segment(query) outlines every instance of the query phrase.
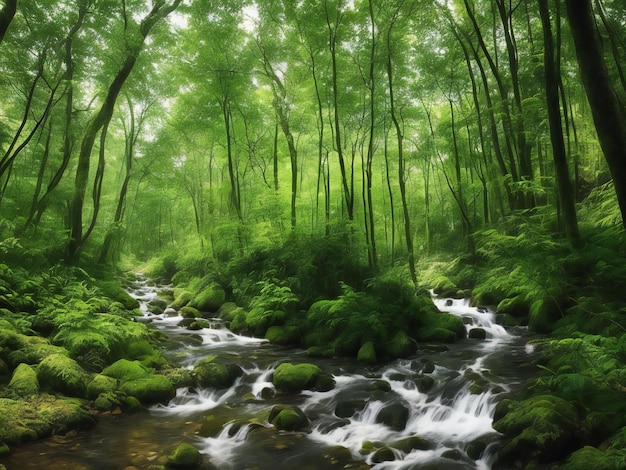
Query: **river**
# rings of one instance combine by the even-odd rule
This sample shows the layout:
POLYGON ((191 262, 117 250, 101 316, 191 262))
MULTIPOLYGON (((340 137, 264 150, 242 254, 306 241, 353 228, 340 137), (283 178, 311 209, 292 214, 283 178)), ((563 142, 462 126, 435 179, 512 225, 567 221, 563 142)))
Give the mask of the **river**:
POLYGON ((159 315, 148 313, 147 303, 156 297, 159 287, 140 279, 129 292, 140 301, 143 317, 139 319, 164 332, 168 359, 190 369, 198 361, 211 355, 239 365, 245 374, 227 390, 181 388, 169 403, 131 414, 106 414, 99 416, 98 425, 91 431, 43 440, 17 447, 3 460, 8 470, 29 469, 145 469, 163 461, 166 450, 185 440, 199 449, 208 465, 220 469, 318 470, 327 468, 420 469, 491 469, 499 443, 499 435, 490 427, 496 403, 508 394, 517 391, 533 373, 531 348, 526 344, 525 328, 505 329, 495 323, 495 314, 489 310, 471 307, 466 299, 432 299, 439 309, 462 317, 467 329, 483 328, 487 339, 467 339, 443 348, 420 349, 414 357, 366 367, 346 358, 309 358, 305 351, 272 345, 261 339, 235 335, 216 320, 209 328, 193 331, 177 326, 182 318, 171 310, 159 315), (305 391, 294 396, 276 391, 271 381, 273 370, 282 362, 313 363, 334 376, 336 387, 326 392, 305 391), (295 405, 302 409, 311 422, 310 432, 277 432, 266 420, 268 411, 277 404, 295 405), (208 414, 227 423, 215 437, 202 438, 198 434, 199 425, 208 414), (396 443, 419 436, 427 445, 400 451, 396 443), (384 409, 399 409, 405 420, 398 424, 381 418, 384 409), (351 416, 337 417, 337 404, 356 403, 356 410, 351 416), (432 378, 431 389, 420 391, 417 384, 424 375, 432 378), (391 456, 371 451, 387 445, 391 449, 391 456), (385 383, 385 388, 372 386, 385 383))

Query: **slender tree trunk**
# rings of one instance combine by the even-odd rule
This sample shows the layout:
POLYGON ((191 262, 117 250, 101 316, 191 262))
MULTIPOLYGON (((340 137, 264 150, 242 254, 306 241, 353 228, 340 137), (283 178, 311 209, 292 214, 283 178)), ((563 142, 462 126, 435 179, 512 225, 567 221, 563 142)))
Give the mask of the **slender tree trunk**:
POLYGON ((140 24, 141 43, 133 50, 129 51, 120 69, 108 89, 104 102, 87 126, 81 143, 74 183, 74 190, 71 202, 69 218, 70 222, 70 237, 68 245, 68 262, 73 265, 78 261, 80 250, 86 240, 83 230, 83 209, 89 175, 90 159, 97 135, 110 121, 112 117, 117 98, 124 84, 135 66, 137 58, 150 31, 157 22, 176 9, 182 0, 176 0, 168 7, 162 2, 157 2, 140 24))
POLYGON ((626 229, 626 117, 618 99, 614 85, 609 76, 608 70, 602 54, 590 0, 566 0, 567 14, 575 45, 581 75, 592 113, 599 140, 611 173, 622 217, 622 223, 626 229))
POLYGON ((377 268, 378 258, 376 244, 373 200, 372 189, 372 181, 373 177, 372 172, 374 153, 375 123, 375 99, 376 95, 375 82, 375 66, 376 44, 376 28, 373 7, 373 0, 369 0, 368 3, 371 27, 371 39, 369 73, 369 88, 370 92, 369 101, 369 108, 370 118, 366 168, 365 172, 366 176, 367 205, 366 216, 369 212, 369 250, 370 267, 377 268))
POLYGON ((417 285, 417 278, 415 264, 415 258, 411 226, 411 221, 408 206, 406 192, 406 177, 404 156, 403 149, 403 142, 404 138, 403 131, 395 105, 391 43, 391 32, 396 18, 392 21, 387 32, 387 55, 386 68, 388 80, 388 86, 390 105, 390 112, 392 121, 395 127, 397 139, 398 153, 398 178, 401 197, 404 220, 405 235, 408 254, 408 260, 410 275, 414 285, 417 285))

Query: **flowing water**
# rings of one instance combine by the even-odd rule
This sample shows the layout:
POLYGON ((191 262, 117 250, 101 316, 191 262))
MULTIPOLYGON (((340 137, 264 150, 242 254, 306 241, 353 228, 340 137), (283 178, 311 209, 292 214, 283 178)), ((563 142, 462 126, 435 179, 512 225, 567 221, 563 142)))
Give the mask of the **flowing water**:
POLYGON ((350 359, 321 359, 308 357, 304 351, 275 346, 261 339, 236 335, 225 328, 219 320, 212 321, 210 328, 194 331, 178 326, 182 318, 171 308, 159 316, 148 313, 147 303, 157 297, 158 288, 143 280, 132 287, 131 294, 140 300, 144 321, 167 334, 165 345, 169 359, 189 369, 206 356, 217 355, 221 360, 238 364, 245 372, 229 389, 180 388, 170 403, 129 415, 104 414, 93 431, 49 439, 15 448, 9 458, 1 460, 9 470, 32 468, 61 469, 122 469, 131 465, 139 469, 163 462, 165 451, 183 441, 190 442, 205 455, 205 461, 219 469, 295 469, 354 468, 395 469, 491 469, 500 436, 491 427, 494 409, 500 399, 517 390, 532 373, 523 329, 506 330, 495 323, 493 311, 471 307, 465 299, 432 299, 439 309, 461 317, 469 330, 482 327, 487 339, 467 339, 449 346, 446 350, 422 349, 413 357, 372 366, 363 366, 350 359), (271 381, 273 370, 282 362, 312 362, 335 377, 336 386, 330 391, 287 394, 276 391, 271 381), (268 412, 276 404, 296 405, 304 411, 311 423, 310 432, 277 432, 267 421, 268 412), (226 423, 215 437, 203 438, 198 435, 199 424, 209 415, 226 423), (338 417, 334 410, 343 403, 354 404, 356 411, 349 417, 338 417), (406 448, 396 443, 417 437, 427 444, 406 448), (426 391, 418 390, 419 380, 425 376, 432 377, 432 387, 426 391), (399 423, 385 418, 391 408, 402 416, 399 423), (387 446, 392 455, 383 457, 371 450, 387 446), (385 390, 372 385, 387 382, 385 390))

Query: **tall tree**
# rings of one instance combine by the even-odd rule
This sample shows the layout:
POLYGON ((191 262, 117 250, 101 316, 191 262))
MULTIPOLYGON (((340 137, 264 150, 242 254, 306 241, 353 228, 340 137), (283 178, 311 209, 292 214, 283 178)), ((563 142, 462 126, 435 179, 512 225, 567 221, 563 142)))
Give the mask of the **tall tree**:
POLYGON ((610 78, 607 66, 601 48, 592 7, 591 0, 566 0, 567 15, 576 50, 581 77, 591 109, 599 141, 612 176, 624 227, 626 228, 626 117, 617 95, 614 84, 610 78))
POLYGON ((17 0, 6 0, 4 7, 0 12, 0 41, 1 43, 13 19, 17 9, 17 0))
POLYGON ((581 243, 577 220, 575 205, 575 198, 568 166, 561 116, 561 108, 559 98, 559 89, 558 66, 556 62, 548 0, 538 0, 539 9, 544 35, 544 63, 547 109, 553 155, 556 173, 560 205, 562 209, 566 235, 573 247, 580 247, 581 243))
MULTIPOLYGON (((124 9, 123 13, 124 27, 124 34, 128 36, 128 50, 120 68, 109 86, 104 101, 89 123, 83 135, 74 182, 74 189, 70 209, 70 237, 68 245, 68 262, 73 263, 78 261, 79 253, 86 239, 83 229, 83 209, 89 174, 91 156, 97 135, 101 131, 107 127, 111 120, 118 95, 133 69, 147 37, 154 26, 178 7, 182 0, 175 0, 170 4, 156 2, 151 11, 144 17, 139 25, 135 25, 129 13, 124 9)), ((105 139, 101 139, 101 145, 103 144, 105 139)))

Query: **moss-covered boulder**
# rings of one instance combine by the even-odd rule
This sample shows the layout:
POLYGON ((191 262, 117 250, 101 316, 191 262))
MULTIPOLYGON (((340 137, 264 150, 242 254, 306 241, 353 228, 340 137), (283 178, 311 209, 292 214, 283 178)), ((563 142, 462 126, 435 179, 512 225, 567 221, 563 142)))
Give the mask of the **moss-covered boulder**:
POLYGON ((457 335, 452 331, 444 328, 434 327, 423 327, 418 330, 416 335, 416 339, 421 342, 432 343, 454 343, 457 339, 457 335))
POLYGON ((415 380, 416 385, 419 392, 423 393, 427 393, 429 391, 433 388, 435 384, 435 380, 430 376, 426 375, 424 375, 415 380))
POLYGON ((496 408, 493 426, 497 431, 503 433, 508 442, 500 452, 500 459, 504 462, 525 461, 536 460, 541 463, 553 462, 563 458, 570 452, 578 447, 580 441, 578 434, 580 426, 578 418, 578 413, 574 405, 558 397, 550 395, 539 395, 519 402, 504 399, 496 408))
POLYGON ((15 350, 10 352, 7 357, 8 362, 13 368, 22 363, 33 365, 40 363, 45 358, 54 354, 60 354, 67 355, 67 351, 63 347, 52 345, 46 338, 35 336, 19 335, 21 346, 15 350))
POLYGON ((147 310, 153 314, 158 315, 162 314, 164 312, 168 305, 166 300, 158 298, 157 298, 148 302, 147 306, 147 310))
POLYGON ((396 457, 394 452, 390 447, 384 446, 375 451, 371 457, 371 461, 376 464, 376 463, 380 463, 388 461, 394 461, 396 457))
POLYGON ((270 327, 284 324, 286 317, 285 312, 281 310, 269 310, 259 307, 254 307, 247 313, 246 318, 247 329, 251 331, 256 336, 262 337, 270 327))
POLYGON ((362 363, 369 364, 373 364, 377 362, 376 350, 373 342, 369 341, 362 345, 358 351, 357 356, 357 361, 362 363))
POLYGON ((273 326, 267 329, 265 334, 265 338, 272 343, 280 345, 296 345, 299 343, 300 335, 300 329, 296 326, 273 326))
POLYGON ((435 294, 436 294, 440 297, 456 297, 459 290, 457 286, 448 278, 442 275, 434 279, 432 283, 432 288, 435 294))
POLYGON ((394 335, 386 346, 386 352, 389 357, 394 358, 404 358, 410 356, 416 352, 417 348, 416 342, 403 331, 401 330, 394 335))
POLYGON ((273 376, 273 383, 279 389, 291 393, 298 393, 305 389, 320 390, 320 391, 327 390, 329 385, 334 385, 334 381, 331 376, 331 382, 329 383, 328 374, 323 374, 322 370, 317 366, 313 364, 306 363, 294 365, 290 363, 282 363, 276 369, 273 376))
POLYGON ((92 428, 96 421, 93 416, 81 407, 81 402, 76 399, 61 399, 45 394, 34 396, 28 401, 0 398, 0 445, 13 445, 57 434, 64 434, 73 429, 81 430, 92 428))
POLYGON ((299 407, 290 405, 277 405, 272 408, 269 416, 268 421, 279 430, 292 431, 296 431, 300 432, 309 430, 310 424, 309 419, 299 407))
POLYGON ((191 319, 200 318, 202 315, 200 311, 196 308, 186 305, 180 309, 180 314, 183 318, 187 319, 191 319))
POLYGON ((98 281, 98 286, 103 296, 109 299, 113 302, 117 302, 122 304, 126 310, 133 310, 140 307, 138 300, 129 295, 118 280, 106 281, 98 281))
POLYGON ((25 397, 39 393, 39 384, 35 370, 30 366, 26 364, 20 364, 14 371, 8 386, 9 390, 13 391, 18 395, 25 397))
POLYGON ((525 296, 521 295, 517 295, 515 296, 506 298, 499 302, 495 311, 500 314, 506 314, 510 315, 514 317, 521 317, 528 316, 530 309, 530 304, 525 300, 525 296))
POLYGON ((54 354, 44 359, 38 366, 36 371, 39 382, 42 389, 59 392, 69 396, 82 397, 86 397, 86 385, 88 381, 88 375, 76 361, 62 354, 54 354))
POLYGON ((237 306, 237 304, 233 302, 226 302, 218 309, 217 316, 221 319, 229 322, 233 320, 236 314, 241 307, 237 306))
POLYGON ((199 468, 202 462, 202 456, 198 450, 195 447, 188 443, 181 443, 176 448, 168 457, 167 467, 177 469, 194 469, 199 468))
POLYGON ((92 399, 96 399, 100 395, 104 393, 111 393, 116 390, 119 383, 117 379, 104 375, 100 374, 96 374, 88 384, 87 386, 86 393, 87 398, 92 399))
POLYGON ((414 450, 429 450, 435 448, 435 444, 427 439, 417 436, 410 436, 391 443, 390 447, 397 449, 407 454, 414 450))
POLYGON ((361 399, 353 399, 349 400, 342 400, 338 402, 335 408, 334 412, 337 417, 342 418, 349 418, 353 416, 357 411, 361 411, 364 409, 367 402, 361 399))
POLYGON ((381 409, 376 417, 376 422, 387 426, 396 431, 401 431, 405 429, 409 416, 409 409, 403 404, 399 402, 394 402, 386 405, 381 409))
POLYGON ((104 369, 101 375, 124 381, 139 379, 144 377, 151 373, 152 371, 137 361, 132 361, 125 359, 120 359, 104 369))
POLYGON ((178 292, 174 300, 170 305, 171 308, 175 310, 179 310, 183 307, 190 303, 194 297, 192 293, 183 289, 182 291, 178 292))
POLYGON ((226 388, 232 386, 237 378, 243 375, 243 371, 238 365, 230 363, 224 363, 216 362, 216 356, 211 356, 197 363, 193 371, 193 375, 196 379, 198 384, 203 387, 226 388))
POLYGON ((148 375, 146 377, 123 382, 119 388, 120 392, 133 397, 145 404, 156 403, 164 403, 175 397, 175 389, 169 380, 165 377, 161 375, 148 375))
POLYGON ((226 302, 226 295, 224 290, 218 283, 212 283, 193 298, 193 299, 188 305, 202 312, 217 312, 221 306, 226 302))
POLYGON ((619 452, 610 451, 604 452, 594 447, 586 446, 571 454, 564 465, 559 468, 565 470, 587 470, 592 468, 595 470, 623 470, 626 466, 626 450, 619 452))

